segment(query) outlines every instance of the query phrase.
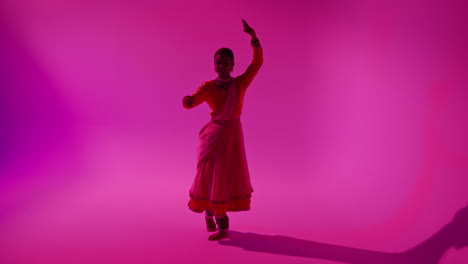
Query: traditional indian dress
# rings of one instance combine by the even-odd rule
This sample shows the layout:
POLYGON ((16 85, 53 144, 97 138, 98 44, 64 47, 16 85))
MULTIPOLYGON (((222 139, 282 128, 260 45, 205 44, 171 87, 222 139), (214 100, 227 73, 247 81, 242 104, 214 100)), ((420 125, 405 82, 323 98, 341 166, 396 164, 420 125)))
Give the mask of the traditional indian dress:
POLYGON ((228 89, 223 89, 215 86, 215 80, 204 82, 192 96, 193 101, 192 108, 206 101, 211 109, 211 120, 200 130, 199 138, 197 171, 191 188, 189 192, 190 198, 188 208, 195 212, 208 211, 217 215, 222 215, 229 211, 243 211, 250 210, 251 193, 253 192, 245 151, 243 133, 240 117, 246 90, 262 65, 263 61, 263 52, 260 44, 252 46, 254 55, 251 63, 244 74, 232 79, 228 89))

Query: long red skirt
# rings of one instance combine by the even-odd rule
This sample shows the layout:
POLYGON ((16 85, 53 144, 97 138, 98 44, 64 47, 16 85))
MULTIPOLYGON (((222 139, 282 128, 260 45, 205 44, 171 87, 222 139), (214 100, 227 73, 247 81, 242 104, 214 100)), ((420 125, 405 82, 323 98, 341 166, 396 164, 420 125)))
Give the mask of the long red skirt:
POLYGON ((222 215, 229 211, 243 211, 250 210, 250 202, 253 189, 251 185, 250 178, 245 151, 242 126, 239 118, 234 120, 220 121, 212 120, 199 132, 200 144, 198 150, 198 157, 197 172, 191 188, 189 192, 190 198, 188 205, 191 210, 195 212, 202 212, 207 210, 217 215, 222 215))

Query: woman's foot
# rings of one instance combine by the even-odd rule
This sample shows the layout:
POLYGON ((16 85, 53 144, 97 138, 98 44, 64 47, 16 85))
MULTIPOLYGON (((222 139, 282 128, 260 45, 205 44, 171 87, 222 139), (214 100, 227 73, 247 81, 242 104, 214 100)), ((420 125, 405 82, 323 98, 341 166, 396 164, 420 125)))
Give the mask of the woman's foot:
POLYGON ((209 237, 208 239, 212 241, 215 241, 223 239, 227 237, 228 235, 229 223, 229 219, 227 215, 223 215, 225 216, 217 216, 216 219, 216 223, 218 227, 219 230, 220 231, 210 236, 209 237))
POLYGON ((213 232, 217 231, 217 226, 214 219, 214 215, 209 211, 205 211, 205 216, 207 231, 209 232, 213 232))
POLYGON ((215 222, 212 216, 211 218, 207 217, 205 218, 206 222, 207 231, 209 232, 213 232, 217 231, 217 227, 215 222))
POLYGON ((228 232, 227 230, 225 231, 220 231, 214 234, 210 235, 208 239, 211 241, 216 241, 221 240, 228 237, 228 232))

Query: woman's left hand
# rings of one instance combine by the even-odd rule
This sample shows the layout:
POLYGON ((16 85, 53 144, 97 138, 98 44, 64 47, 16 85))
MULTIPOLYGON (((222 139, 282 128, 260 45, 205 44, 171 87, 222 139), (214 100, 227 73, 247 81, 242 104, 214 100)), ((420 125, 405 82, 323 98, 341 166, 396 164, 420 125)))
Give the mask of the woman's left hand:
POLYGON ((244 32, 245 32, 253 37, 257 37, 256 36, 254 29, 249 26, 247 22, 243 19, 242 18, 242 22, 244 27, 244 32))

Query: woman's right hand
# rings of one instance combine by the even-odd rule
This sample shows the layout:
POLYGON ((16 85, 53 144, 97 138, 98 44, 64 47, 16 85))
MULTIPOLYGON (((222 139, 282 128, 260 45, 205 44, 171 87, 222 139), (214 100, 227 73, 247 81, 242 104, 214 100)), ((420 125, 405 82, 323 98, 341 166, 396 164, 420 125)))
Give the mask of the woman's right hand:
POLYGON ((190 108, 193 104, 193 98, 190 96, 185 96, 183 99, 183 106, 186 108, 190 108))

